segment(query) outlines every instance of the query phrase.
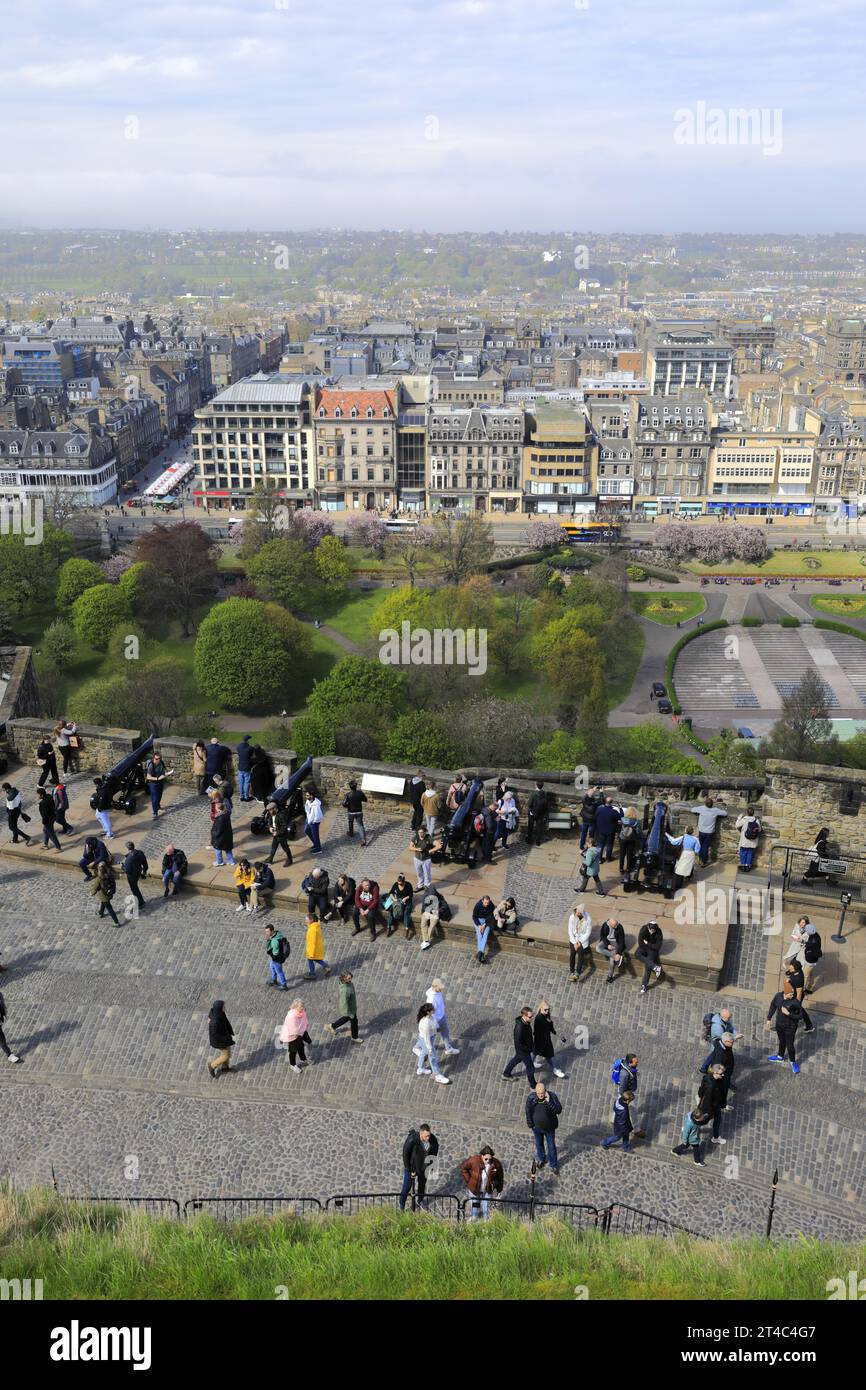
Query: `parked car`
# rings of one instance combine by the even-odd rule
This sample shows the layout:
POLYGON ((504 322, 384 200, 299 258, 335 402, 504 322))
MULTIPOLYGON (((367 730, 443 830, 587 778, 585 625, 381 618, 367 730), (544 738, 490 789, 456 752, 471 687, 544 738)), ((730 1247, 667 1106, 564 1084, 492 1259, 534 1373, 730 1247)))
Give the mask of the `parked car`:
POLYGON ((666 714, 671 714, 673 711, 672 703, 668 698, 663 698, 659 700, 657 708, 659 713, 666 714))
POLYGON ((667 695, 666 686, 661 682, 656 681, 652 683, 651 698, 664 697, 667 695))
POLYGON ((842 580, 838 578, 831 578, 828 582, 830 586, 838 587, 842 585, 842 580))

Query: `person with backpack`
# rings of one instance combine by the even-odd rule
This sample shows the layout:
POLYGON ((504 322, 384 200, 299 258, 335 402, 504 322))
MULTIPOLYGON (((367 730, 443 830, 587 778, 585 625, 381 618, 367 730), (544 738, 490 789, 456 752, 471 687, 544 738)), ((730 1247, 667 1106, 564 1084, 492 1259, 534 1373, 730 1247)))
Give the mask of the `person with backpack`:
POLYGON ((476 903, 473 910, 472 919, 476 936, 477 958, 478 963, 483 965, 487 963, 486 953, 491 930, 495 929, 495 907, 490 896, 485 893, 476 903))
POLYGON ((783 963, 794 957, 802 961, 803 957, 803 949, 809 934, 815 930, 807 916, 801 916, 792 929, 790 943, 783 957, 783 963))
POLYGON ((413 857, 413 863, 416 880, 416 888, 418 892, 430 888, 432 881, 432 840, 425 827, 419 826, 414 832, 411 839, 409 850, 413 857))
POLYGON ((601 862, 610 862, 613 857, 615 839, 622 817, 622 813, 614 804, 612 796, 606 796, 597 807, 593 831, 595 840, 601 851, 601 862))
POLYGON ((352 914, 354 925, 352 936, 356 935, 369 927, 372 941, 376 940, 376 922, 379 911, 380 893, 379 884, 374 880, 365 877, 358 886, 355 895, 355 903, 352 914))
POLYGON ((458 774, 450 785, 446 794, 446 809, 453 814, 465 798, 467 788, 468 784, 464 775, 458 774))
POLYGON ((103 917, 107 911, 115 926, 119 927, 120 923, 111 901, 116 891, 116 879, 113 869, 109 863, 101 862, 98 866, 91 893, 91 895, 97 897, 100 903, 98 917, 103 917))
POLYGON ((208 1059, 207 1065, 210 1076, 213 1080, 223 1072, 230 1072, 234 1070, 230 1064, 231 1054, 235 1041, 231 1025, 225 1013, 225 1005, 223 1000, 213 1001, 208 1017, 208 1032, 210 1046, 220 1053, 215 1060, 208 1059))
POLYGON ((238 777, 238 788, 239 798, 242 803, 251 801, 250 790, 251 758, 252 749, 250 744, 251 734, 245 734, 240 742, 236 747, 236 762, 238 777))
POLYGON ((663 942, 663 934, 658 922, 653 919, 644 924, 639 931, 637 948, 635 952, 635 959, 641 961, 644 967, 643 979, 640 988, 640 995, 646 995, 650 978, 653 974, 658 981, 662 972, 659 955, 663 942))
POLYGON ((565 1080, 566 1074, 558 1068, 553 1039, 557 1035, 548 1001, 541 999, 533 1024, 534 1066, 539 1067, 546 1064, 557 1078, 565 1080))
POLYGON ((270 800, 265 807, 265 827, 272 837, 270 853, 267 862, 273 864, 278 847, 284 851, 284 866, 292 866, 293 860, 288 838, 288 817, 285 808, 270 800))
POLYGON ((583 797, 580 809, 581 830, 579 846, 583 851, 588 837, 594 834, 595 821, 597 809, 603 800, 602 788, 588 789, 583 797))
POLYGON ((599 937, 598 948, 604 958, 608 959, 609 965, 605 983, 612 983, 617 972, 622 966, 625 960, 625 940, 624 929, 621 923, 613 917, 609 917, 602 924, 599 937))
POLYGON ((57 852, 63 852, 54 827, 56 814, 52 793, 46 787, 37 787, 37 807, 42 825, 43 846, 47 848, 50 840, 57 852))
POLYGON ((426 789, 426 780, 420 770, 412 778, 409 784, 407 795, 412 807, 410 829, 414 832, 420 829, 423 823, 423 804, 422 800, 426 789))
POLYGON ((615 1061, 611 1070, 611 1080, 620 1092, 627 1090, 631 1092, 633 1096, 637 1093, 638 1085, 638 1059, 636 1054, 627 1053, 615 1061))
POLYGON ((307 893, 307 912, 309 916, 317 916, 323 920, 329 911, 329 876, 326 870, 316 866, 304 878, 301 885, 301 891, 307 893))
POLYGON ((533 1088, 536 1084, 536 1080, 533 1063, 534 1036, 532 1025, 532 1008, 524 1005, 514 1023, 513 1036, 514 1053, 502 1074, 505 1079, 514 1079, 513 1072, 516 1065, 521 1065, 525 1068, 528 1084, 533 1088))
POLYGON ((266 939, 266 951, 269 961, 269 986, 276 985, 283 991, 287 991, 288 987, 283 969, 284 964, 290 956, 290 943, 274 925, 269 925, 264 928, 266 939))
POLYGON ((356 780, 350 780, 349 788, 343 800, 342 805, 347 814, 347 835, 349 839, 354 837, 356 827, 360 830, 362 847, 367 847, 367 839, 363 813, 363 807, 367 800, 366 796, 363 791, 359 790, 356 780))
POLYGON ((725 1072, 720 1063, 713 1063, 702 1078, 698 1092, 699 1107, 703 1112, 712 1117, 712 1143, 725 1144, 726 1140, 720 1136, 721 1117, 726 1107, 726 1095, 725 1072))
POLYGON ((588 951, 592 928, 592 919, 586 911, 583 905, 574 908, 569 917, 567 929, 569 945, 569 977, 571 982, 578 982, 583 970, 586 953, 588 951))
POLYGON ((469 1221, 488 1219, 491 1201, 501 1194, 504 1186, 504 1170, 501 1162, 495 1155, 491 1145, 484 1145, 477 1154, 464 1160, 460 1168, 462 1178, 469 1195, 469 1221))
POLYGON ((594 836, 590 836, 588 845, 582 850, 581 875, 580 881, 576 886, 575 891, 581 894, 585 892, 590 878, 594 879, 596 895, 607 896, 600 877, 601 850, 596 844, 594 836))
POLYGON ((347 1023, 349 1023, 351 1040, 355 1043, 363 1043, 364 1040, 359 1037, 359 1031, 356 994, 351 971, 343 971, 339 977, 339 994, 341 1015, 333 1023, 325 1025, 325 1030, 334 1035, 347 1023))
POLYGON ((769 1062, 784 1063, 787 1055, 790 1060, 793 1074, 798 1075, 800 1068, 796 1059, 795 1044, 796 1033, 803 1016, 802 1007, 796 997, 789 981, 786 980, 782 991, 775 994, 770 1004, 764 1027, 768 1030, 774 1017, 778 1043, 778 1052, 767 1057, 769 1062))
POLYGON ((816 973, 817 967, 823 955, 821 937, 814 925, 808 922, 806 939, 802 947, 802 958, 804 981, 804 989, 806 994, 812 994, 817 987, 818 979, 816 973))
POLYGON ((425 1200, 426 1192, 427 1170, 431 1166, 439 1151, 438 1140, 427 1123, 422 1123, 417 1130, 410 1130, 402 1146, 403 1178, 399 1202, 400 1211, 405 1210, 406 1203, 414 1183, 416 1200, 419 1210, 425 1200))
MULTIPOLYGON (((635 808, 629 807, 624 811, 619 827, 619 869, 624 885, 637 884, 637 880, 642 846, 641 824, 635 808)), ((632 891, 629 887, 625 891, 632 891)))
POLYGON ((177 896, 180 890, 182 880, 188 869, 188 861, 184 852, 170 843, 166 845, 161 865, 161 873, 164 891, 164 897, 168 897, 171 890, 172 896, 177 896))
POLYGON ((65 834, 73 833, 74 828, 69 825, 66 814, 69 808, 69 802, 67 789, 64 783, 60 782, 53 788, 52 797, 55 809, 55 824, 60 826, 61 831, 65 834))
POLYGON ((542 842, 542 835, 546 829, 549 812, 549 795, 544 789, 543 781, 537 780, 534 789, 527 802, 527 822, 525 839, 528 844, 540 846, 542 842))
POLYGON ((537 1082, 528 1094, 525 1106, 525 1118, 533 1136, 537 1167, 542 1168, 549 1164, 552 1173, 558 1177, 559 1163, 555 1136, 562 1107, 557 1095, 553 1091, 549 1091, 543 1082, 537 1082))
POLYGON ((338 877, 335 886, 333 907, 343 923, 348 923, 355 904, 356 881, 343 872, 338 877))
POLYGON ((750 872, 752 868, 754 855, 762 832, 762 826, 754 808, 750 806, 744 814, 740 815, 735 823, 735 828, 740 831, 739 846, 739 863, 744 872, 750 872))
POLYGON ((142 879, 146 877, 149 869, 148 861, 143 851, 136 848, 134 842, 130 841, 125 844, 126 853, 122 862, 122 869, 125 874, 130 891, 140 910, 144 910, 145 902, 139 886, 142 879))
MULTIPOLYGON (((26 823, 30 823, 30 816, 24 811, 21 796, 19 789, 8 782, 3 782, 2 788, 5 793, 5 805, 8 825, 12 835, 12 843, 18 843, 22 836, 18 828, 19 820, 23 819, 26 823)), ((28 847, 32 842, 31 837, 24 832, 23 838, 28 847)))
POLYGON ((708 1117, 698 1105, 693 1111, 687 1112, 684 1120, 682 1134, 682 1142, 671 1149, 671 1153, 676 1156, 683 1156, 691 1151, 696 1166, 703 1168, 706 1166, 701 1155, 701 1136, 700 1127, 707 1123, 708 1117))
POLYGON ((15 1064, 21 1062, 21 1057, 10 1049, 5 1034, 4 1026, 7 1018, 7 1011, 4 996, 0 992, 0 1048, 6 1056, 8 1062, 15 1064))
POLYGON ((601 1147, 606 1150, 621 1142, 623 1153, 631 1153, 631 1135, 634 1129, 630 1114, 630 1105, 634 1097, 633 1092, 624 1089, 620 1094, 614 1104, 613 1117, 613 1134, 601 1141, 601 1147))

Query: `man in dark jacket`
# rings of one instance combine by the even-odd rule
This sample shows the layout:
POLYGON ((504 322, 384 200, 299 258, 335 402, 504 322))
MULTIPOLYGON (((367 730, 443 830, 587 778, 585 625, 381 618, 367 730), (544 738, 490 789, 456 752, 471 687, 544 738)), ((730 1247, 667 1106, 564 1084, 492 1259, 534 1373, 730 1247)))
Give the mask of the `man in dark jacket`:
POLYGON ((409 781, 408 796, 412 809, 411 827, 413 831, 419 829, 423 822, 423 809, 422 800, 426 787, 426 778, 419 772, 409 781))
POLYGON ((406 1201, 412 1188, 413 1180, 416 1185, 416 1199, 419 1209, 425 1200, 426 1192, 427 1169, 432 1163, 439 1151, 438 1141, 428 1124, 422 1123, 417 1131, 411 1129, 402 1147, 403 1179, 399 1202, 400 1209, 405 1210, 406 1201))
POLYGON ((38 786, 43 786, 49 775, 54 786, 59 780, 55 751, 47 733, 42 739, 36 750, 37 762, 42 768, 38 782, 38 786))
POLYGON ((363 816, 363 807, 367 800, 366 795, 359 789, 356 781, 349 781, 349 788, 342 804, 347 813, 347 834, 351 839, 354 835, 356 825, 360 830, 362 838, 362 847, 366 847, 367 842, 365 826, 363 816))
POLYGON ((641 995, 646 994, 651 973, 655 975, 656 979, 660 978, 662 968, 659 962, 659 954, 663 941, 663 933, 658 923, 654 920, 650 920, 640 928, 638 936, 638 945, 635 954, 635 958, 643 963, 644 969, 643 978, 640 990, 641 995))
POLYGON ((145 902, 139 886, 140 881, 148 872, 149 868, 148 861, 143 852, 135 847, 134 842, 128 841, 125 846, 126 852, 122 865, 130 890, 140 909, 144 910, 145 902))
POLYGON ((533 1135, 537 1165, 542 1168, 549 1162, 552 1173, 558 1176, 558 1157, 555 1139, 555 1133, 558 1126, 558 1117, 562 1109, 560 1101, 554 1092, 548 1090, 543 1082, 538 1082, 528 1096, 525 1107, 526 1122, 533 1135))
POLYGON ((504 1171, 502 1163, 495 1155, 491 1146, 485 1144, 478 1154, 467 1158, 461 1165, 461 1176, 470 1195, 469 1210, 469 1220, 486 1219, 489 1213, 490 1200, 501 1194, 504 1186, 504 1171))
POLYGON ((54 827, 56 815, 54 803, 52 794, 44 787, 37 787, 37 807, 42 825, 43 845, 47 849, 50 840, 57 851, 61 852, 61 846, 54 827))
POLYGON ((549 808, 549 798, 541 781, 536 781, 535 788, 528 799, 527 812, 526 842, 537 846, 541 844, 541 836, 547 824, 549 808))
POLYGON ((308 894, 308 915, 312 917, 317 916, 320 920, 324 920, 329 910, 328 894, 329 890, 329 876, 326 870, 316 867, 303 879, 301 889, 308 894))
POLYGON ((241 802, 251 801, 250 790, 251 757, 250 734, 246 734, 236 748, 239 796, 241 802))
POLYGON ((285 809, 275 802, 269 802, 266 807, 265 820, 272 837, 270 855, 267 862, 273 864, 277 848, 282 848, 285 856, 285 866, 291 866, 293 862, 292 855, 288 840, 288 819, 285 809))
POLYGON ((612 797, 606 797, 596 809, 595 822, 595 832, 596 842, 601 848, 602 862, 612 860, 615 838, 622 816, 622 812, 614 806, 612 797))
POLYGON ((787 981, 784 990, 775 994, 769 1006, 765 1028, 769 1028, 774 1018, 778 1042, 778 1050, 767 1059, 772 1062, 785 1063, 786 1057, 790 1059, 792 1071, 795 1075, 799 1074, 800 1067, 796 1059, 795 1046, 796 1033, 803 1016, 803 1009, 787 981))
POLYGON ((164 889, 164 897, 169 896, 170 888, 175 897, 179 892, 182 880, 188 869, 187 857, 183 851, 174 847, 173 844, 167 844, 165 850, 161 865, 161 872, 164 889))
POLYGON ((514 1053, 503 1073, 503 1077, 510 1080, 514 1079, 513 1074, 514 1068, 519 1064, 524 1066, 528 1082, 532 1088, 537 1084, 533 1064, 533 1055, 534 1039, 532 1025, 532 1009, 528 1006, 524 1006, 515 1021, 513 1033, 514 1053))
POLYGON ((481 834, 481 851, 483 860, 488 863, 492 861, 498 820, 495 800, 491 800, 488 804, 484 805, 480 812, 483 823, 483 828, 481 834))
POLYGON ((700 1072, 705 1075, 712 1064, 720 1064, 724 1070, 724 1109, 732 1108, 728 1103, 728 1094, 732 1087, 732 1077, 735 1065, 734 1042, 734 1033, 726 1032, 715 1038, 712 1051, 699 1068, 700 1072))
POLYGON ((580 810, 581 825, 580 848, 584 849, 587 837, 594 833, 596 815, 599 804, 604 800, 600 788, 594 788, 587 791, 583 798, 580 810))
POLYGON ((85 839, 83 856, 79 862, 85 881, 89 881, 94 878, 99 864, 103 862, 109 863, 111 857, 103 841, 94 836, 90 836, 85 839))
POLYGON ((604 957, 609 960, 608 973, 606 979, 606 984, 612 982, 617 972, 622 966, 625 955, 625 939, 623 925, 613 918, 608 918, 601 926, 598 946, 604 957))
POLYGON ((230 1065, 231 1051, 235 1041, 231 1025, 225 1013, 223 1000, 214 1001, 208 1016, 209 1038, 210 1046, 219 1051, 219 1056, 214 1060, 207 1063, 210 1076, 215 1079, 222 1071, 229 1072, 233 1070, 230 1065))
POLYGON ((602 1147, 606 1150, 621 1141, 623 1153, 631 1153, 630 1137, 634 1127, 631 1120, 629 1106, 634 1097, 631 1091, 626 1090, 621 1093, 614 1105, 613 1121, 614 1133, 602 1141, 602 1147))
POLYGON ((231 757, 230 750, 219 742, 218 738, 214 735, 206 746, 206 775, 211 779, 217 774, 225 778, 231 757))

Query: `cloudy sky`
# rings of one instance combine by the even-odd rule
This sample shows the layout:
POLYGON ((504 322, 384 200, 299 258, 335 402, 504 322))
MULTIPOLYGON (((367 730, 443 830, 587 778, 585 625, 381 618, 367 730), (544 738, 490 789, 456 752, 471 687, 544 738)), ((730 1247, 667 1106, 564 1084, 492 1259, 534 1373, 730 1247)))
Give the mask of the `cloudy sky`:
POLYGON ((142 5, 106 0, 31 0, 4 8, 0 49, 0 108, 5 136, 0 182, 0 226, 295 228, 334 226, 366 228, 684 231, 863 231, 866 197, 862 62, 866 17, 864 0, 390 0, 239 0, 234 6, 199 0, 142 5), (764 126, 745 142, 736 111, 762 109, 764 126))

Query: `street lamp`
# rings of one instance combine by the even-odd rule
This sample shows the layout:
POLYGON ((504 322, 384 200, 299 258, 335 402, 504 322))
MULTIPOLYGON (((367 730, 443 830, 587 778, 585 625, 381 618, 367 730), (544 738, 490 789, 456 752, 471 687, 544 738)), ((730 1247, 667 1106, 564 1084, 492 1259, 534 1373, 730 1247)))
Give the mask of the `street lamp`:
POLYGON ((845 891, 840 896, 840 901, 842 908, 837 932, 832 935, 831 939, 835 942, 840 944, 844 944, 846 940, 843 930, 847 910, 853 899, 853 893, 845 891))

